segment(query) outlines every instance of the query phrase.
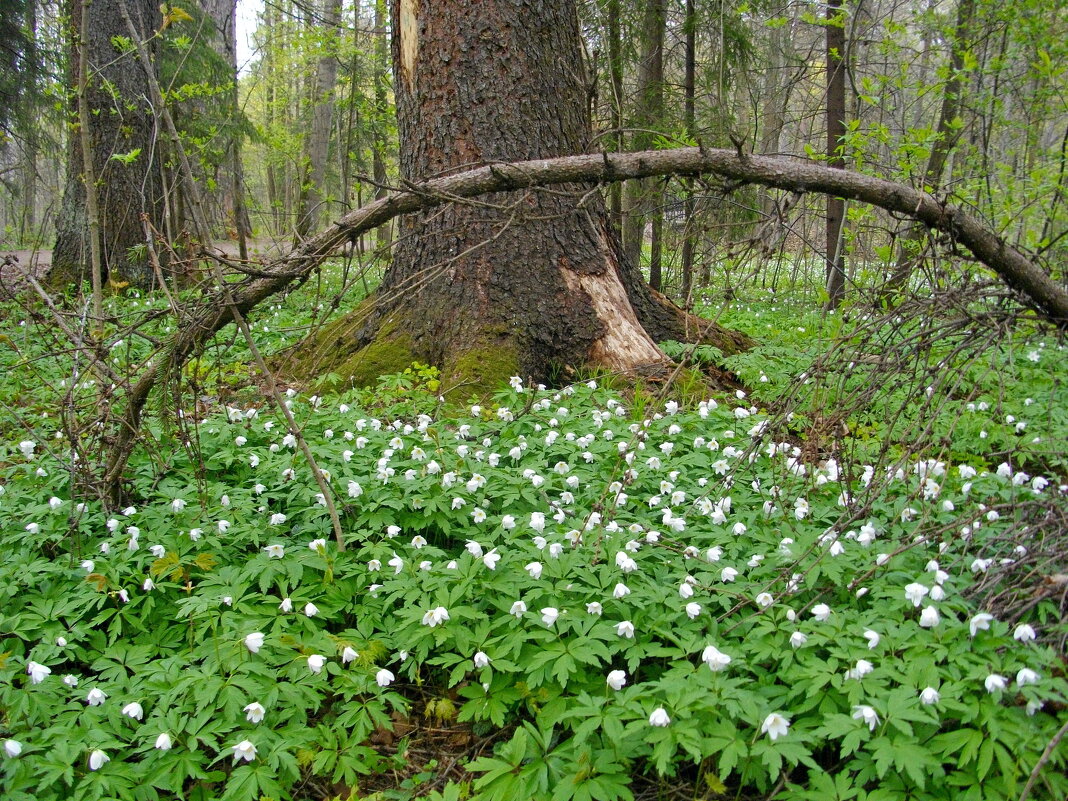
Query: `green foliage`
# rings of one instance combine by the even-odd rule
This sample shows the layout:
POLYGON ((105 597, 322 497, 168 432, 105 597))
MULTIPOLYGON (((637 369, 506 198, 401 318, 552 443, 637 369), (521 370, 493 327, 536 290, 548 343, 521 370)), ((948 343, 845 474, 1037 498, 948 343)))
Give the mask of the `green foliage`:
MULTIPOLYGON (((941 407, 955 444, 952 461, 904 458, 889 465, 880 494, 866 492, 874 473, 825 457, 815 460, 768 431, 769 408, 749 397, 662 404, 643 394, 631 404, 596 382, 538 391, 515 379, 489 402, 463 409, 441 405, 437 370, 417 363, 373 388, 330 398, 289 393, 293 413, 338 501, 346 550, 338 550, 319 490, 283 419, 251 397, 212 404, 198 416, 196 449, 152 424, 156 445, 130 462, 130 507, 109 512, 70 484, 70 447, 49 416, 49 383, 20 382, 21 421, 32 421, 33 433, 6 420, 0 482, 0 742, 17 741, 22 750, 0 760, 0 794, 9 799, 301 797, 307 786, 357 786, 367 775, 402 766, 373 737, 404 719, 501 736, 466 766, 472 783, 434 790, 433 798, 631 799, 636 776, 663 776, 729 792, 792 799, 1015 799, 1056 729, 1068 690, 1054 642, 1064 632, 1052 602, 1038 603, 1023 621, 984 616, 971 590, 998 572, 1013 581, 1017 527, 1061 489, 1018 471, 1018 454, 1037 464, 1050 456, 1013 440, 1012 467, 941 407)), ((753 309, 734 315, 756 332, 772 318, 779 341, 743 358, 700 351, 697 358, 729 363, 768 403, 812 361, 817 336, 843 333, 836 325, 753 309)), ((999 417, 1029 396, 1047 403, 1064 367, 1049 342, 999 354, 999 417)), ((13 378, 48 368, 33 339, 15 330, 0 352, 0 363, 13 378)), ((1063 749, 1052 752, 1033 797, 1061 798, 1068 792, 1063 749)), ((253 324, 275 349, 284 346, 285 311, 275 308, 253 324)), ((140 339, 111 343, 115 364, 143 360, 146 345, 140 339)), ((397 794, 420 794, 429 773, 416 773, 397 794)), ((210 350, 186 378, 208 383, 210 350)), ((971 413, 995 431, 991 407, 971 413)), ((144 313, 159 301, 130 298, 144 313)))

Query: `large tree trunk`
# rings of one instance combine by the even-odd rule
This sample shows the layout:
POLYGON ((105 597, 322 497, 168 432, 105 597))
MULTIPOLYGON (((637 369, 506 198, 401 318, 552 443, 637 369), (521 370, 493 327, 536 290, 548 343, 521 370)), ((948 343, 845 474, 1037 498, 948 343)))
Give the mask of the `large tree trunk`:
MULTIPOLYGON (((82 40, 88 49, 87 106, 96 111, 89 120, 91 158, 99 196, 100 240, 104 277, 110 281, 148 288, 155 278, 145 250, 141 213, 158 223, 162 213, 159 172, 153 158, 155 129, 146 77, 132 53, 119 54, 112 37, 128 38, 128 31, 117 2, 94 5, 88 17, 88 28, 82 36, 79 14, 71 15, 72 43, 82 40)), ((66 186, 57 223, 57 238, 48 279, 54 284, 81 282, 89 277, 90 234, 86 210, 85 172, 81 136, 69 136, 66 186)), ((156 4, 150 0, 132 0, 128 5, 143 42, 148 39, 161 20, 156 4)), ((78 86, 79 59, 71 57, 72 86, 78 86)))
MULTIPOLYGON (((542 381, 591 365, 619 371, 659 370, 669 363, 654 340, 685 335, 684 313, 648 290, 635 266, 624 261, 600 195, 584 184, 524 195, 490 195, 477 206, 457 205, 404 218, 396 253, 368 315, 333 328, 301 358, 304 371, 330 371, 361 382, 419 359, 443 367, 446 387, 462 381, 486 390, 516 374, 542 381)), ((413 181, 484 163, 563 156, 584 151, 589 133, 575 6, 571 0, 532 4, 513 0, 455 0, 433 4, 394 0, 394 61, 402 178, 413 181)))

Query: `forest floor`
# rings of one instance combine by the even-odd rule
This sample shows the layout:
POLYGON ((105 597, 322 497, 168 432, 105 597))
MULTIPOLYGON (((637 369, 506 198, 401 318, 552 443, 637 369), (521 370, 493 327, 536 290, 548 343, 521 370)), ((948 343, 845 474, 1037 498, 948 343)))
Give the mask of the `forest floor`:
MULTIPOLYGON (((39 279, 45 275, 51 265, 52 251, 43 249, 0 249, 0 298, 9 298, 15 296, 24 289, 26 284, 25 271, 29 270, 30 274, 39 279)), ((248 247, 250 257, 257 259, 266 259, 280 254, 289 249, 291 243, 287 240, 274 240, 267 238, 249 240, 248 247)), ((236 257, 239 251, 236 241, 222 240, 214 243, 215 248, 231 257, 236 257)))

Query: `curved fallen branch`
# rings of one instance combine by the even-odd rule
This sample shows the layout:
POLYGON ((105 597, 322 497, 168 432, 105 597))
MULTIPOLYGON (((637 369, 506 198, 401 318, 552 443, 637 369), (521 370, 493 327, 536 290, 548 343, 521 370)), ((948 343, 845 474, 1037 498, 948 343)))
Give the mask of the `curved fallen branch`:
MULTIPOLYGON (((818 192, 864 202, 914 219, 931 228, 946 233, 1022 295, 1036 311, 1064 329, 1068 329, 1068 293, 1043 270, 961 208, 902 184, 796 159, 748 155, 727 149, 682 148, 631 153, 579 155, 521 162, 489 165, 417 184, 357 209, 269 264, 256 278, 232 288, 233 305, 243 313, 313 270, 343 243, 400 215, 483 194, 567 183, 602 183, 673 174, 690 176, 713 173, 736 181, 798 192, 818 192)), ((229 307, 218 298, 212 298, 193 311, 172 339, 156 368, 145 373, 130 390, 120 428, 116 433, 105 476, 105 484, 114 498, 139 427, 142 413, 150 391, 165 371, 176 368, 234 319, 229 307)))

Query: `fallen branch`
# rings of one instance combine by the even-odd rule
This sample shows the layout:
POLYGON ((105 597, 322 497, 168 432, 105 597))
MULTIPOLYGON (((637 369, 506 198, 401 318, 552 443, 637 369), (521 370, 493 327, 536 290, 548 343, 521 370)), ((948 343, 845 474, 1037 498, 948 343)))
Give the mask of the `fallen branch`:
MULTIPOLYGON (((1017 291, 1037 313, 1068 330, 1068 293, 1036 264, 958 206, 948 204, 927 193, 897 183, 796 159, 750 155, 722 149, 681 148, 616 154, 591 154, 490 165, 415 184, 353 211, 283 256, 271 261, 258 276, 232 289, 233 307, 243 314, 311 271, 346 242, 401 215, 488 193, 570 183, 605 183, 672 174, 688 176, 713 173, 743 184, 756 184, 796 192, 818 192, 871 204, 913 219, 950 236, 1017 291)), ((109 459, 105 481, 113 498, 136 437, 146 399, 160 376, 176 368, 206 344, 214 334, 233 321, 230 304, 213 297, 191 312, 157 363, 157 369, 147 372, 130 390, 128 401, 109 459)))

